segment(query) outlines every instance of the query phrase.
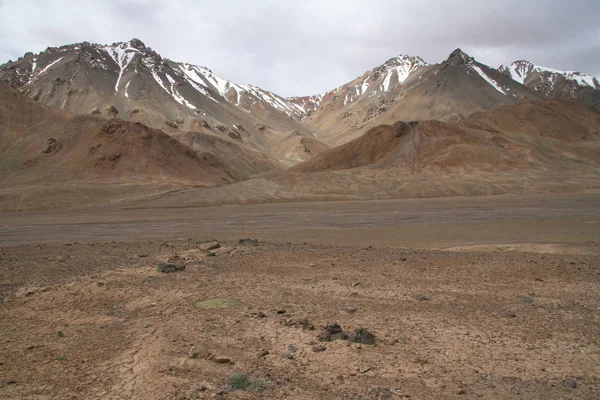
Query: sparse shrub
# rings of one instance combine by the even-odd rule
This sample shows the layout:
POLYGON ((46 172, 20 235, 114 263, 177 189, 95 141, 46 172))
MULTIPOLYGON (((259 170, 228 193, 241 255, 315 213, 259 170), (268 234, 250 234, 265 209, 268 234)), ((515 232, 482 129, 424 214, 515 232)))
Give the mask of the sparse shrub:
POLYGON ((235 390, 244 390, 248 389, 257 391, 261 391, 266 389, 266 382, 261 379, 250 379, 247 373, 235 373, 230 376, 228 380, 228 385, 235 390))
POLYGON ((260 379, 255 379, 257 380, 251 380, 250 389, 253 390, 258 391, 262 391, 266 389, 266 383, 264 380, 260 379))
POLYGON ((531 297, 528 296, 523 298, 523 302, 524 302, 528 304, 529 304, 533 303, 534 299, 531 297))
POLYGON ((250 387, 251 383, 248 375, 244 373, 235 373, 230 376, 228 380, 228 384, 234 389, 239 390, 244 390, 250 387))

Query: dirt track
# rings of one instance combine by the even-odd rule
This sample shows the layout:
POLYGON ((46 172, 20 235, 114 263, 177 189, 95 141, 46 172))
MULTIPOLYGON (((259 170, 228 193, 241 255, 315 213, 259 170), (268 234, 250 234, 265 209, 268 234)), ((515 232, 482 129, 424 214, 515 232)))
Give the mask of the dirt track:
POLYGON ((500 399, 597 398, 600 388, 600 228, 600 196, 589 194, 523 198, 513 197, 249 206, 207 209, 105 210, 2 216, 0 263, 0 397, 8 399, 108 399, 172 400, 205 399, 425 399, 496 398, 500 399), (322 325, 337 323, 348 333, 362 327, 376 334, 376 345, 318 341, 322 325), (232 373, 245 373, 264 382, 264 390, 229 390, 227 383, 232 373), (160 275, 154 268, 164 260, 187 266, 184 272, 160 275), (222 245, 211 252, 200 250, 201 242, 215 237, 222 245), (262 239, 258 245, 238 243, 237 239, 250 236, 262 239), (223 309, 215 299, 231 300, 223 309))

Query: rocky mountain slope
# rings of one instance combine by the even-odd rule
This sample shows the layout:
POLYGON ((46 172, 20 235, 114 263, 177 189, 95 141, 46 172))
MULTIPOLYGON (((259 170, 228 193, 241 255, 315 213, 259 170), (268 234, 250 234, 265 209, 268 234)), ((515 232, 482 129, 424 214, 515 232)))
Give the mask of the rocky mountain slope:
POLYGON ((600 107, 600 83, 598 79, 588 74, 572 71, 563 71, 540 66, 524 60, 518 60, 507 66, 500 66, 499 71, 516 81, 529 87, 549 98, 566 99, 564 100, 577 99, 593 106, 600 107))
POLYGON ((360 136, 370 128, 382 124, 391 124, 398 120, 405 121, 431 119, 454 121, 462 119, 477 111, 490 110, 503 105, 512 104, 523 98, 540 99, 542 96, 533 90, 513 80, 496 70, 478 62, 457 48, 446 60, 439 64, 429 65, 419 58, 403 56, 389 61, 352 82, 325 95, 319 104, 318 108, 304 120, 319 132, 319 138, 330 144, 341 144, 360 136))
MULTIPOLYGON (((304 146, 300 139, 294 141, 293 151, 280 154, 276 149, 294 133, 305 138, 315 139, 308 127, 299 121, 306 113, 301 107, 274 94, 251 85, 238 85, 221 78, 207 68, 164 59, 138 39, 106 46, 84 42, 58 48, 50 48, 39 54, 28 53, 17 61, 3 65, 0 69, 0 80, 5 80, 34 100, 77 114, 98 114, 108 118, 118 117, 125 120, 140 122, 177 136, 190 132, 203 133, 194 141, 201 150, 210 150, 213 138, 203 147, 201 138, 214 136, 224 141, 234 142, 263 153, 284 163, 295 163, 311 157, 311 150, 304 146), (267 141, 261 128, 268 125, 273 135, 267 141)), ((256 172, 263 172, 272 168, 270 161, 256 172)))

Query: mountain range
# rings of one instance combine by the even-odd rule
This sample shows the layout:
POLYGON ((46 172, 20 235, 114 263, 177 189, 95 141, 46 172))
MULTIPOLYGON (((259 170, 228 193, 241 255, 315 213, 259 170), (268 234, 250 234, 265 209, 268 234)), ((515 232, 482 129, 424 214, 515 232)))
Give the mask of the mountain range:
MULTIPOLYGON (((421 148, 423 132, 445 132, 441 141, 451 147, 438 147, 428 160, 444 157, 454 160, 439 165, 466 165, 484 168, 486 156, 502 161, 496 165, 502 170, 510 166, 549 168, 546 162, 505 163, 507 156, 471 132, 498 132, 494 140, 513 142, 514 127, 507 137, 505 125, 495 126, 487 118, 499 110, 529 121, 516 110, 536 110, 540 107, 553 107, 553 114, 536 120, 535 132, 556 114, 572 117, 579 112, 591 123, 576 130, 578 136, 585 136, 585 159, 589 160, 588 150, 598 144, 595 114, 600 106, 600 82, 595 77, 579 72, 553 70, 522 60, 496 69, 479 62, 458 48, 442 62, 431 65, 418 56, 401 55, 392 58, 344 85, 319 95, 287 98, 249 84, 238 84, 222 78, 206 67, 165 59, 138 39, 103 46, 86 42, 47 49, 39 54, 27 53, 16 61, 0 65, 0 79, 17 90, 2 86, 4 102, 2 120, 15 122, 2 126, 5 185, 38 184, 40 180, 85 182, 99 178, 104 181, 144 182, 151 174, 166 177, 154 180, 194 184, 193 176, 204 176, 195 183, 212 186, 247 180, 272 179, 289 182, 291 176, 325 169, 342 170, 368 166, 381 161, 378 155, 390 146, 397 134, 406 141, 403 150, 421 148), (98 137, 105 129, 123 133, 132 138, 116 144, 98 137), (104 167, 121 173, 98 173, 98 159, 105 159, 119 155, 104 167), (191 173, 183 168, 187 163, 170 165, 177 156, 193 157, 191 173), (7 147, 6 140, 29 144, 25 148, 7 147), (137 141, 139 135, 153 137, 152 146, 137 141), (450 143, 472 142, 477 143, 457 150, 450 143), (25 112, 29 119, 17 118, 10 113, 25 112), (572 100, 587 107, 570 109, 572 100), (141 150, 128 152, 126 142, 141 150), (477 116, 483 112, 487 117, 485 124, 477 116), (45 131, 40 128, 46 124, 54 128, 45 131), (56 153, 54 163, 45 160, 56 153), (94 151, 97 144, 107 151, 94 151), (160 158, 162 147, 168 156, 160 158), (168 172, 155 166, 168 166, 168 172), (62 169, 55 169, 58 158, 62 169), (25 172, 19 166, 28 165, 25 172), (47 146, 54 149, 44 153, 47 146)), ((526 147, 535 154, 543 144, 529 140, 526 147)), ((411 174, 424 170, 412 162, 411 174)))

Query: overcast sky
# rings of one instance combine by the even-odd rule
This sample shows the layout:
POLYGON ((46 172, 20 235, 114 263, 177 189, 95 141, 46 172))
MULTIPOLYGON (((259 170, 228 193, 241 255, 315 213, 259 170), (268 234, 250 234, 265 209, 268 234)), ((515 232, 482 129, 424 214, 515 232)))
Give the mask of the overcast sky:
POLYGON ((164 57, 209 67, 218 75, 238 83, 251 83, 285 96, 314 94, 326 91, 349 81, 398 54, 418 55, 431 63, 441 62, 455 48, 460 47, 479 61, 494 67, 522 58, 547 67, 588 72, 600 78, 600 0, 308 0, 0 0, 0 63, 17 58, 27 51, 39 52, 48 47, 84 41, 107 43, 139 38, 164 57))

